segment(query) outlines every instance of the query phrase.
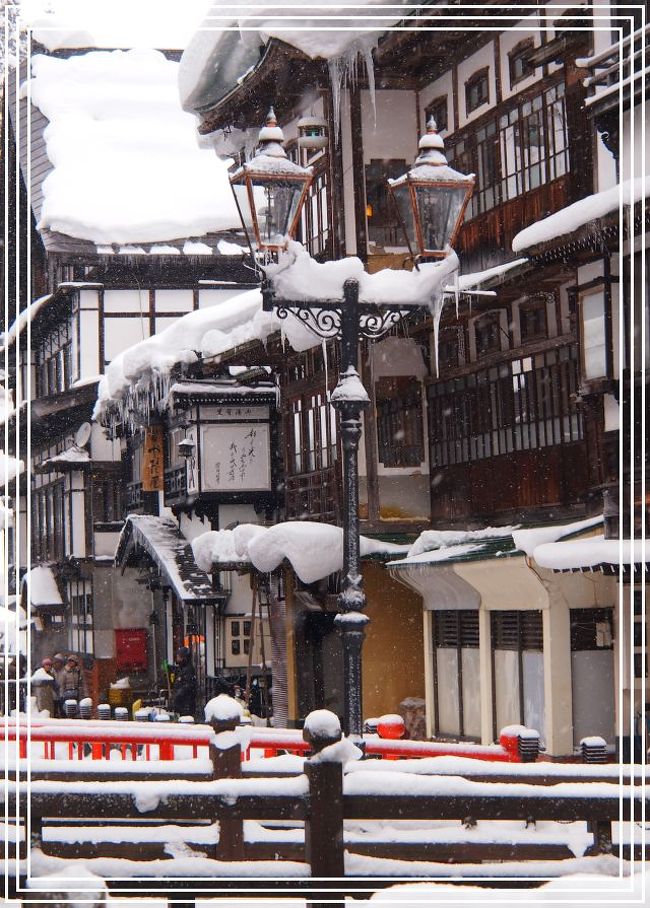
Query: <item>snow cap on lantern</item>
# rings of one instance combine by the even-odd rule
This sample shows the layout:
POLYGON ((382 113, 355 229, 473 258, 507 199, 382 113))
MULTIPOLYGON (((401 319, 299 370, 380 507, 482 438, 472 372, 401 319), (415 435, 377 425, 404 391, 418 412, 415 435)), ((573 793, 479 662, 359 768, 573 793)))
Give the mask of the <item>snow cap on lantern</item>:
POLYGON ((261 250, 277 251, 286 247, 288 240, 294 236, 313 176, 311 167, 302 167, 289 159, 283 146, 284 136, 282 130, 278 125, 273 106, 268 113, 265 125, 260 129, 257 149, 252 159, 237 169, 230 177, 231 186, 237 202, 243 226, 252 247, 261 250))
POLYGON ((438 132, 435 120, 430 117, 426 132, 419 140, 419 153, 412 168, 406 173, 394 180, 388 180, 388 187, 397 209, 407 243, 411 251, 417 250, 417 256, 444 258, 449 252, 455 241, 463 221, 465 211, 474 187, 474 175, 464 175, 448 165, 444 150, 444 141, 438 132))

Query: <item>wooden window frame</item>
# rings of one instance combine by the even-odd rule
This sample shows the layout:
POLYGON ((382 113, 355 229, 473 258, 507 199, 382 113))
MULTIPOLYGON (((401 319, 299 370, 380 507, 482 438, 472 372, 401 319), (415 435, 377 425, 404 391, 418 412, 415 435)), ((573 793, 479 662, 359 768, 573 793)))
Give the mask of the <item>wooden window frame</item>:
POLYGON ((432 115, 436 123, 436 129, 440 132, 449 130, 449 119, 448 115, 449 111, 448 95, 442 95, 433 99, 425 108, 425 123, 427 123, 432 115), (444 116, 441 118, 438 112, 442 109, 444 109, 444 116))
POLYGON ((434 704, 434 733, 440 736, 439 703, 439 685, 437 663, 437 649, 455 649, 457 654, 457 673, 456 677, 458 702, 459 737, 469 739, 465 732, 463 693, 462 649, 478 649, 480 645, 480 626, 478 618, 478 610, 433 610, 431 636, 433 660, 434 704))
POLYGON ((465 82, 465 111, 466 115, 472 114, 481 107, 490 103, 489 66, 485 66, 473 73, 465 82), (475 88, 484 84, 485 86, 485 97, 480 96, 475 103, 471 103, 471 94, 475 88))
POLYGON ((528 37, 517 43, 508 54, 508 61, 509 81, 511 89, 535 73, 535 67, 528 63, 526 59, 529 53, 534 47, 534 38, 528 37), (522 73, 518 75, 514 72, 515 67, 520 61, 523 65, 522 73), (525 70, 528 65, 528 71, 525 70))
POLYGON ((378 380, 375 384, 375 401, 377 428, 377 455, 379 463, 388 468, 411 468, 420 467, 425 460, 425 448, 424 444, 422 386, 419 380, 410 376, 388 376, 378 380), (403 432, 403 439, 396 439, 396 435, 403 432), (396 444, 396 440, 405 441, 404 445, 396 444))
POLYGON ((501 340, 502 335, 501 318, 501 312, 498 310, 484 313, 473 322, 473 327, 475 343, 476 359, 479 360, 502 351, 501 340), (490 329, 490 345, 486 348, 479 344, 479 340, 486 329, 490 329))
POLYGON ((518 311, 520 338, 522 345, 533 341, 548 338, 548 325, 547 302, 545 298, 540 297, 527 300, 519 304, 518 311), (543 327, 531 333, 524 332, 524 326, 526 318, 531 312, 536 312, 540 310, 543 314, 543 327))

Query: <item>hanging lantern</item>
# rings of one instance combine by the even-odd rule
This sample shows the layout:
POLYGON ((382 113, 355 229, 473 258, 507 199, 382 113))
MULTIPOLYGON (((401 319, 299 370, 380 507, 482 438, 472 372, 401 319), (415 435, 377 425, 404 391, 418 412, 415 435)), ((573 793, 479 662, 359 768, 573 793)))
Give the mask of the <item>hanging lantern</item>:
POLYGON ((411 170, 394 180, 388 180, 388 189, 396 205, 409 248, 417 251, 418 257, 433 257, 444 258, 455 242, 464 218, 465 210, 473 192, 475 176, 461 174, 448 165, 444 152, 444 141, 437 131, 435 120, 431 118, 427 125, 427 131, 419 141, 419 154, 411 170))
POLYGON ((251 161, 238 168, 230 177, 231 185, 238 207, 243 226, 253 247, 262 250, 278 250, 285 247, 288 239, 294 236, 313 176, 311 168, 302 167, 290 161, 283 147, 284 136, 271 107, 264 127, 260 130, 258 147, 251 161))
POLYGON ((321 150, 327 147, 327 139, 326 130, 327 124, 326 119, 312 115, 300 118, 297 123, 299 134, 298 143, 299 147, 313 151, 321 150))

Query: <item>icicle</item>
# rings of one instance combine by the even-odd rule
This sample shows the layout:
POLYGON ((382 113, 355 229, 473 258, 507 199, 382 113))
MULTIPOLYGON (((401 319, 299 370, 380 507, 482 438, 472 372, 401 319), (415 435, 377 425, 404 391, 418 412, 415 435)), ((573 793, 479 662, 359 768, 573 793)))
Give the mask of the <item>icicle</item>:
POLYGON ((374 63, 372 55, 373 46, 365 46, 362 51, 364 60, 368 82, 368 89, 373 110, 374 124, 375 130, 377 125, 376 94, 376 89, 374 67, 374 63))
POLYGON ((332 100, 333 116, 335 136, 335 143, 338 147, 339 142, 340 128, 341 100, 343 73, 340 58, 331 58, 328 62, 332 95, 332 100))
POLYGON ((433 299, 431 305, 431 310, 433 319, 434 339, 434 349, 436 372, 436 378, 439 378, 439 328, 444 302, 444 293, 438 293, 433 299))
POLYGON ((324 365, 325 379, 325 399, 329 402, 330 396, 328 374, 327 344, 326 339, 322 339, 322 352, 324 365))
POLYGON ((454 284, 453 282, 455 299, 456 317, 458 320, 459 316, 459 303, 460 299, 459 280, 459 272, 457 269, 454 273, 454 284))

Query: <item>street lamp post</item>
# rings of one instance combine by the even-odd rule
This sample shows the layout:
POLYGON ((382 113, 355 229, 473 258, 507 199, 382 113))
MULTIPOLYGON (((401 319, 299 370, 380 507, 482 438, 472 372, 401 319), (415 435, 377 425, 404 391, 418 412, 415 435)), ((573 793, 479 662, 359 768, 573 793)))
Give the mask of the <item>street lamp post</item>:
MULTIPOLYGON (((361 413, 371 402, 358 374, 358 350, 360 338, 377 339, 417 307, 403 303, 378 303, 361 300, 358 280, 349 279, 344 282, 342 299, 306 300, 279 298, 272 279, 265 277, 262 283, 263 309, 285 319, 291 314, 322 339, 340 339, 342 369, 330 401, 339 414, 340 435, 343 451, 344 506, 343 523, 343 585, 337 601, 339 611, 335 620, 342 638, 344 665, 344 729, 347 735, 361 736, 362 732, 362 646, 369 618, 363 613, 366 603, 360 566, 358 451, 362 428, 361 413)), ((449 251, 450 241, 458 232, 473 185, 473 177, 464 177, 447 166, 442 150, 442 140, 435 130, 435 124, 429 124, 429 132, 420 140, 420 155, 412 170, 392 186, 406 233, 417 239, 421 257, 445 258, 449 251), (443 211, 435 213, 436 189, 443 211), (405 202, 400 202, 400 188, 406 187, 405 202), (440 248, 433 249, 434 238, 440 248)), ((298 207, 286 221, 285 245, 296 229, 308 193, 310 172, 294 165, 292 198, 299 198, 298 207)), ((253 180, 248 186, 247 197, 254 200, 256 191, 253 180)), ((278 143, 281 130, 273 123, 273 141, 278 143)), ((241 180, 241 172, 232 177, 233 187, 241 180)), ((257 232, 255 240, 259 249, 264 247, 257 232)), ((247 174, 256 170, 254 157, 247 174)), ((282 248, 275 233, 276 249, 282 248)), ((262 129, 260 152, 264 149, 262 129)), ((268 184, 262 168, 263 181, 268 184)), ((242 218, 245 230, 248 223, 242 218)))

